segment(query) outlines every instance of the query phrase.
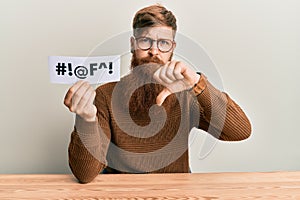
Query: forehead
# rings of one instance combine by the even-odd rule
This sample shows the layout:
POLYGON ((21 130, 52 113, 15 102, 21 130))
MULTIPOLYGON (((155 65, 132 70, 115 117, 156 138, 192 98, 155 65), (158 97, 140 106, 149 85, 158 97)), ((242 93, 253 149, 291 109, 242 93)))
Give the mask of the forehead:
POLYGON ((159 26, 155 27, 152 27, 142 28, 136 32, 140 33, 139 36, 140 37, 149 37, 153 39, 161 39, 159 38, 168 39, 173 39, 173 32, 174 32, 171 27, 165 26, 159 26))

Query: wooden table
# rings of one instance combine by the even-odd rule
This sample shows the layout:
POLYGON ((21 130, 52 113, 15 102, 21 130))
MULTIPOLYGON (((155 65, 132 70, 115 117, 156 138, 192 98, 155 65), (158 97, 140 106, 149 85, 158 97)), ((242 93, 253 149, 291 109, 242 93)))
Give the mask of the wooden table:
POLYGON ((254 173, 250 173, 224 173, 162 174, 127 174, 123 175, 117 174, 113 175, 103 174, 99 175, 94 181, 88 184, 79 184, 72 175, 55 175, 51 174, 47 175, 0 175, 0 200, 25 199, 64 199, 68 200, 75 199, 163 199, 204 199, 208 200, 225 199, 235 200, 246 199, 300 199, 300 172, 280 172, 254 173))

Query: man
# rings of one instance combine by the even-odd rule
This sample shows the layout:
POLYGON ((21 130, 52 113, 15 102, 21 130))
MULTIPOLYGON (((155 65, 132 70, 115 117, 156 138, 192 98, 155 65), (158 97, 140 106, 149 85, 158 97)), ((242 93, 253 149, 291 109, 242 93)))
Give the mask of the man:
POLYGON ((80 81, 74 84, 66 94, 64 102, 71 112, 76 113, 75 127, 72 133, 69 148, 69 165, 76 178, 82 183, 90 182, 100 173, 176 173, 189 172, 188 149, 188 136, 191 129, 195 127, 206 131, 219 140, 236 141, 248 138, 251 132, 251 126, 249 120, 241 109, 227 94, 220 91, 210 84, 205 75, 194 71, 187 65, 180 61, 172 60, 173 52, 176 46, 174 39, 177 28, 175 16, 165 8, 159 5, 154 5, 142 9, 137 12, 133 20, 133 35, 130 40, 132 56, 131 65, 131 73, 122 78, 119 82, 108 83, 98 87, 96 91, 86 82, 80 81))

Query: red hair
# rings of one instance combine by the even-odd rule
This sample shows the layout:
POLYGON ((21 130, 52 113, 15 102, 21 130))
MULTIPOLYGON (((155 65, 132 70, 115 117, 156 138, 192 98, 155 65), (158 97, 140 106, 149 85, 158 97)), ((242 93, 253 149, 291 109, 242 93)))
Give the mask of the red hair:
POLYGON ((149 27, 162 26, 160 25, 171 27, 175 35, 176 29, 177 31, 176 19, 172 12, 168 10, 164 7, 160 5, 154 5, 147 7, 143 8, 136 13, 134 17, 132 26, 133 26, 135 36, 138 32, 138 29, 143 28, 149 27))

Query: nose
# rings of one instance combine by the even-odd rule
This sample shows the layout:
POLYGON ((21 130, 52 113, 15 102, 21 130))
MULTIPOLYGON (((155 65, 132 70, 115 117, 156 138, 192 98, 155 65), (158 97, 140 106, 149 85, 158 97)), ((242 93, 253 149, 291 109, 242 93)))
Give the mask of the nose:
POLYGON ((156 41, 153 41, 152 47, 148 50, 149 54, 154 55, 158 55, 159 51, 158 47, 157 49, 157 45, 156 41))

